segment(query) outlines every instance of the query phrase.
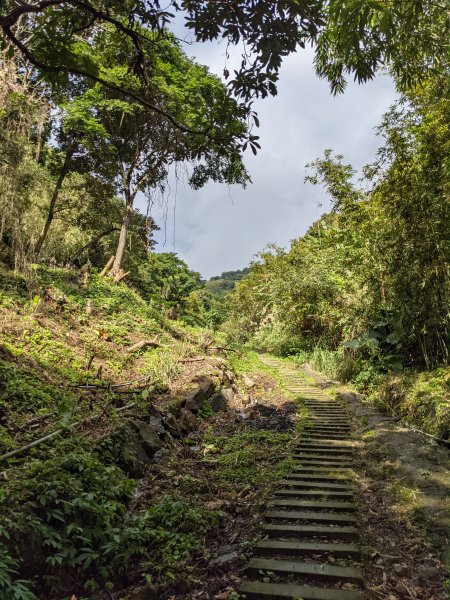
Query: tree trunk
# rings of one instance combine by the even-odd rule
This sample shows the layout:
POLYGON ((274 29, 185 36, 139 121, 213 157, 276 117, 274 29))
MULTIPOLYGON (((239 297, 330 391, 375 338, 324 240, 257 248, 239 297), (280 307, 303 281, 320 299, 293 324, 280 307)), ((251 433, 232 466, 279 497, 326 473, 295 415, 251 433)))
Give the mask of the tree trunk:
POLYGON ((45 241, 54 217, 55 209, 56 205, 63 182, 70 169, 70 163, 76 147, 74 143, 67 149, 63 165, 58 176, 51 199, 46 221, 39 237, 33 249, 36 261, 38 259, 43 245, 45 241))
POLYGON ((106 236, 113 232, 119 229, 116 227, 112 227, 107 230, 101 233, 94 238, 77 251, 69 260, 69 263, 73 263, 83 252, 89 248, 92 248, 101 239, 106 236))
POLYGON ((128 232, 132 216, 133 209, 133 205, 135 194, 132 194, 129 188, 125 188, 125 212, 123 221, 120 232, 117 248, 113 265, 110 272, 110 276, 114 277, 118 272, 120 270, 123 258, 126 242, 128 232))

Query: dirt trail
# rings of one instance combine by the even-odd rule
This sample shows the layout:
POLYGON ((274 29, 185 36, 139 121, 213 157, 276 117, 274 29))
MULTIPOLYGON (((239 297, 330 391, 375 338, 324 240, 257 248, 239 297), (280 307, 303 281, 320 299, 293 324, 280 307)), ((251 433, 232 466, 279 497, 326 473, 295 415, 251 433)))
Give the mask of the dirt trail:
POLYGON ((242 597, 256 599, 353 600, 367 598, 443 600, 447 598, 445 556, 448 551, 449 498, 450 482, 447 450, 433 445, 421 435, 406 429, 361 401, 360 396, 308 370, 302 370, 272 358, 263 357, 265 363, 279 370, 289 391, 302 396, 312 416, 294 455, 296 467, 276 489, 262 527, 263 539, 256 544, 240 590, 242 597))

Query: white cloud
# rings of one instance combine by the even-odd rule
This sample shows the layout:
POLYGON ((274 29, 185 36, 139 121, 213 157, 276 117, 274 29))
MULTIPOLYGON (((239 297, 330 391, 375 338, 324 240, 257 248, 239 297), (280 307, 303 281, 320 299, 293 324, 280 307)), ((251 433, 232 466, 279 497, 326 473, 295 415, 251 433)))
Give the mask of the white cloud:
MULTIPOLYGON (((331 96, 328 84, 315 75, 312 64, 312 52, 308 50, 288 57, 283 64, 277 96, 254 103, 261 122, 259 132, 262 149, 255 158, 250 152, 246 152, 246 162, 253 181, 246 189, 209 184, 199 191, 192 191, 182 178, 177 182, 172 178, 168 204, 166 232, 164 232, 163 211, 155 208, 154 216, 163 230, 157 234, 157 251, 176 251, 192 268, 201 272, 206 277, 246 266, 254 254, 271 241, 285 247, 290 240, 303 234, 312 222, 330 206, 321 189, 303 183, 306 163, 323 154, 325 147, 344 154, 345 159, 358 168, 372 160, 380 143, 375 135, 374 128, 395 98, 394 84, 387 77, 380 76, 372 82, 362 86, 350 83, 345 93, 338 97, 331 96), (175 236, 173 235, 175 202, 175 236), (165 233, 168 241, 163 247, 165 233)), ((196 45, 185 48, 189 54, 196 55, 198 62, 208 64, 212 71, 220 74, 224 65, 224 45, 196 45)))

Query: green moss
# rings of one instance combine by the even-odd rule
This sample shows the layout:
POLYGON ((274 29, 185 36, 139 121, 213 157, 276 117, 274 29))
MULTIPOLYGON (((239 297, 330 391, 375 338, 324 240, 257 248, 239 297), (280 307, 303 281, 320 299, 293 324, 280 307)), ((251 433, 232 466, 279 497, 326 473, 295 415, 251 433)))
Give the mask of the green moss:
POLYGON ((287 455, 288 445, 292 438, 290 434, 276 432, 268 430, 251 431, 230 436, 216 436, 209 432, 203 438, 202 443, 207 452, 207 460, 213 459, 218 465, 218 478, 232 482, 247 483, 257 485, 270 483, 284 476, 293 466, 293 460, 287 455))

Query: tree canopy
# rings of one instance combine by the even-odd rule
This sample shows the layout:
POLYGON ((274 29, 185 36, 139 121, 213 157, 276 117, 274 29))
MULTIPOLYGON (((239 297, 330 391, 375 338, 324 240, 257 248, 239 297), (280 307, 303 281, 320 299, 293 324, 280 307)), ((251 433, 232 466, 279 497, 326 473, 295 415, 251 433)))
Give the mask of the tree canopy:
MULTIPOLYGON (((391 68, 400 86, 405 87, 422 78, 426 72, 438 70, 449 61, 450 15, 444 0, 308 0, 301 2, 294 0, 261 1, 257 0, 171 1, 162 6, 158 0, 130 0, 126 2, 105 0, 38 0, 27 2, 7 0, 2 3, 0 22, 3 44, 9 44, 10 51, 20 53, 36 68, 38 76, 50 82, 56 93, 71 80, 96 82, 141 103, 184 131, 210 138, 220 136, 217 131, 211 131, 211 124, 186 122, 174 113, 171 106, 161 107, 134 85, 137 79, 147 83, 154 75, 154 57, 158 54, 160 41, 176 19, 181 19, 197 41, 225 40, 232 45, 242 44, 244 48, 240 67, 230 74, 224 65, 224 75, 231 91, 239 99, 242 110, 257 123, 252 107, 253 98, 276 94, 278 77, 283 58, 308 44, 314 44, 317 73, 329 80, 333 91, 343 91, 348 75, 361 82, 371 79, 380 68, 391 68), (90 49, 91 43, 106 28, 112 28, 119 41, 117 46, 128 45, 131 52, 122 63, 122 78, 112 78, 104 72, 102 59, 90 49)), ((246 141, 256 141, 249 130, 246 141)))

